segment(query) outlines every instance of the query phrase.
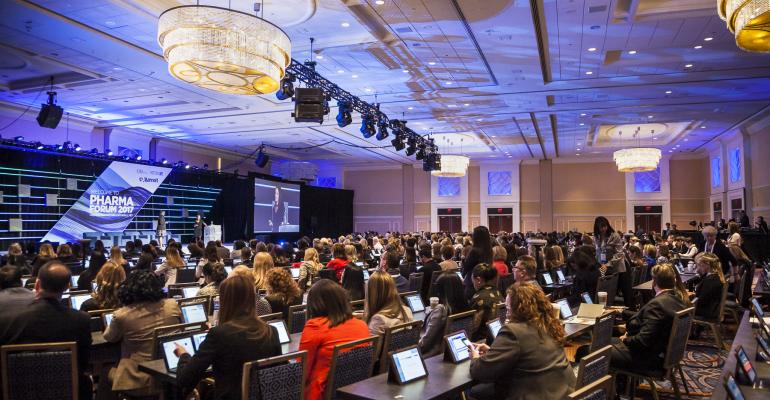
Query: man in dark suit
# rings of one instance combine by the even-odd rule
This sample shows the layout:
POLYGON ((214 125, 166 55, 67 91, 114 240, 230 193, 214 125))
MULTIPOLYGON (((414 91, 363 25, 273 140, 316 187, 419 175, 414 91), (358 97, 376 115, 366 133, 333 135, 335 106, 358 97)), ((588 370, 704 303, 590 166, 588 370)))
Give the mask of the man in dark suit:
POLYGON ((715 254, 719 259, 724 276, 728 276, 731 264, 736 265, 737 263, 735 259, 726 246, 721 241, 717 239, 717 230, 712 226, 707 226, 702 230, 702 234, 705 240, 704 243, 698 245, 698 253, 704 252, 715 254))
POLYGON ((654 266, 652 273, 653 279, 653 288, 657 295, 645 305, 627 321, 625 334, 621 337, 612 341, 611 362, 611 369, 622 369, 645 370, 661 368, 664 360, 670 334, 675 313, 686 308, 686 305, 674 289, 676 280, 675 270, 668 264, 654 266))
POLYGON ((665 225, 666 228, 662 231, 662 237, 663 239, 667 239, 671 231, 671 224, 667 222, 665 225))
POLYGON ((422 265, 418 272, 423 272, 423 278, 421 290, 421 296, 424 303, 427 304, 430 296, 429 290, 433 274, 441 271, 441 267, 432 256, 432 249, 431 245, 425 243, 419 246, 419 255, 422 265))
POLYGON ((36 300, 21 309, 0 314, 0 345, 75 341, 77 345, 78 366, 80 377, 79 381, 80 399, 86 399, 91 397, 91 383, 84 373, 88 367, 89 355, 92 342, 89 317, 86 313, 74 310, 61 304, 62 293, 69 287, 71 275, 70 270, 61 262, 55 260, 47 263, 40 270, 35 284, 36 300))

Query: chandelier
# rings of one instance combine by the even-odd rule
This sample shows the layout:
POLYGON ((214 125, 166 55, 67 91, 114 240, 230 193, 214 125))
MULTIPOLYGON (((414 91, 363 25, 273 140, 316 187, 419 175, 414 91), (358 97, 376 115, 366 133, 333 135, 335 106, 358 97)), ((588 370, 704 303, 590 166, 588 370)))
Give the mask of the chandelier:
POLYGON ((717 0, 718 12, 721 19, 725 20, 730 31, 734 33, 736 42, 739 48, 747 51, 756 52, 770 52, 770 0, 717 0))
POLYGON ((660 150, 655 148, 651 148, 637 147, 618 150, 614 152, 613 158, 617 165, 619 172, 640 172, 651 171, 656 169, 661 158, 662 154, 660 150))
POLYGON ((158 26, 158 40, 168 65, 169 73, 176 78, 193 85, 228 94, 252 95, 273 93, 278 89, 280 80, 284 77, 286 68, 291 62, 291 43, 289 37, 278 27, 259 17, 230 9, 212 6, 189 5, 171 8, 160 15, 158 26))
POLYGON ((467 168, 469 164, 469 158, 461 155, 441 155, 440 170, 435 170, 430 173, 434 176, 443 177, 462 177, 466 175, 467 168))

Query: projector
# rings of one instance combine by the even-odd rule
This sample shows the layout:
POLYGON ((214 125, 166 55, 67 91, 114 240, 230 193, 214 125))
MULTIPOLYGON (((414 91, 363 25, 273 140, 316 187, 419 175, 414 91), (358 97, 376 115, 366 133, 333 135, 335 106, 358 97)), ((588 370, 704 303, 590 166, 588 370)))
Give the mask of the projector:
POLYGON ((37 117, 37 121, 39 126, 52 129, 56 128, 62 117, 63 113, 63 108, 55 104, 56 92, 47 92, 49 97, 47 104, 41 104, 41 109, 37 117))

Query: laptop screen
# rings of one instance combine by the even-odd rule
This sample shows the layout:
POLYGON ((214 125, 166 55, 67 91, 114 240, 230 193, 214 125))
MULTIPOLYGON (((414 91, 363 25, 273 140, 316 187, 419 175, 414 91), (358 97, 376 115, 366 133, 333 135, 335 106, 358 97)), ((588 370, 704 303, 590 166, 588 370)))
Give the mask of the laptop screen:
POLYGON ((193 342, 194 347, 196 351, 199 351, 201 343, 204 341, 208 333, 209 332, 200 332, 202 333, 195 334, 192 336, 193 342))
POLYGON ((401 382, 407 382, 426 376, 427 372, 421 358, 417 347, 413 347, 393 354, 392 358, 394 366, 401 382))
POLYGON ((470 351, 467 345, 468 341, 464 331, 461 331, 447 336, 447 344, 455 362, 464 361, 470 357, 470 351))
POLYGON ((196 303, 198 304, 186 305, 181 307, 182 315, 184 323, 194 323, 203 322, 207 321, 207 316, 204 307, 204 303, 196 303))
POLYGON ((582 301, 587 304, 593 304, 592 298, 588 292, 583 292, 582 294, 581 292, 582 301))
POLYGON ((739 387, 732 374, 728 374, 725 383, 725 387, 729 397, 732 400, 744 400, 744 397, 739 387))
POLYGON ((499 319, 495 319, 487 323, 489 329, 493 337, 496 337, 498 333, 502 326, 502 325, 499 319))
POLYGON ((78 285, 78 283, 79 275, 72 275, 71 278, 71 282, 70 282, 72 287, 77 287, 78 285))
POLYGON ((104 322, 104 326, 105 330, 111 323, 114 317, 114 313, 108 312, 110 313, 105 313, 103 314, 104 322))
POLYGON ((553 282, 551 275, 548 273, 543 273, 542 276, 544 281, 546 285, 550 285, 554 283, 553 282))
POLYGON ((457 271, 456 273, 458 277, 462 280, 463 280, 463 276, 462 276, 461 272, 457 271))
POLYGON ((189 298, 196 297, 197 294, 199 289, 198 287, 184 287, 180 290, 182 290, 183 296, 185 298, 189 298))
POLYGON ((565 281, 566 280, 562 270, 561 269, 557 269, 556 271, 558 279, 560 283, 565 281))
POLYGON ((769 356, 770 356, 770 346, 765 338, 760 334, 759 334, 757 335, 756 335, 758 343, 763 351, 769 356))
POLYGON ((298 279, 300 275, 300 272, 299 268, 290 268, 290 271, 293 279, 298 279))
POLYGON ((268 321, 268 325, 275 327, 278 332, 279 340, 280 344, 282 344, 290 342, 290 338, 284 321, 279 319, 280 320, 274 320, 268 321))
POLYGON ((226 272, 228 275, 232 273, 233 267, 229 266, 225 266, 224 268, 226 272))
POLYGON ((175 348, 177 343, 181 345, 191 356, 195 354, 195 350, 193 346, 192 338, 188 336, 189 337, 179 338, 162 342, 162 344, 164 355, 164 359, 166 366, 169 371, 174 371, 176 370, 179 359, 174 353, 175 348))
POLYGON ((81 307, 83 303, 87 300, 91 298, 91 294, 81 294, 77 295, 74 295, 70 297, 70 301, 72 309, 76 310, 80 310, 81 307))
POLYGON ((739 347, 736 353, 737 358, 738 362, 749 381, 753 384, 756 380, 756 373, 754 368, 752 364, 744 350, 743 347, 739 347))
POLYGON ((421 299, 419 295, 408 295, 410 296, 406 296, 406 301, 409 307, 413 313, 422 312, 425 308, 421 299))
POLYGON ((572 312, 568 302, 566 299, 561 299, 556 302, 559 308, 561 317, 562 319, 566 319, 572 317, 572 312))
POLYGON ((752 304, 754 313, 755 314, 757 318, 762 318, 764 315, 764 313, 761 306, 756 297, 755 297, 751 299, 752 304))

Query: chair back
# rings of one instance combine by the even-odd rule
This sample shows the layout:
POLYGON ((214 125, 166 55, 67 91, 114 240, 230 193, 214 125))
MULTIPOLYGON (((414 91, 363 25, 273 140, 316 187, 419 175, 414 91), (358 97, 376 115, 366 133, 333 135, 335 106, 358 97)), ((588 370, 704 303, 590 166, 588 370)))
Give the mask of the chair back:
POLYGON ((610 375, 605 375, 605 376, 588 385, 581 388, 572 393, 567 396, 567 400, 609 400, 614 398, 614 378, 610 375))
POLYGON ((289 307, 289 320, 287 321, 288 325, 289 334, 300 333, 304 328, 305 324, 307 320, 307 310, 306 305, 295 305, 289 307))
POLYGON ((418 320, 396 325, 385 329, 383 336, 383 342, 382 350, 380 354, 379 372, 383 373, 387 371, 388 363, 388 353, 402 349, 407 347, 416 345, 419 343, 423 321, 418 320))
POLYGON ((614 322, 614 313, 598 317, 592 329, 590 351, 594 352, 610 344, 614 322))
POLYGON ((364 380, 372 376, 376 353, 379 347, 379 336, 373 336, 367 338, 358 340, 343 344, 337 345, 333 348, 332 360, 327 379, 326 387, 324 395, 324 399, 332 399, 336 397, 336 392, 338 388, 364 380))
POLYGON ((7 400, 38 399, 78 399, 79 388, 77 354, 77 347, 75 342, 62 342, 58 343, 46 343, 0 346, 0 368, 2 372, 2 382, 3 398, 7 400))
POLYGON ((607 292, 607 302, 606 306, 611 306, 614 302, 617 291, 618 279, 618 274, 613 274, 602 277, 600 276, 597 283, 597 292, 607 292))
POLYGON ((667 370, 679 364, 683 358, 686 350, 687 343, 690 333, 692 322, 694 318, 694 306, 683 310, 676 313, 672 323, 671 333, 668 342, 666 354, 663 365, 663 368, 667 370))
POLYGON ((173 335, 178 335, 183 336, 188 335, 193 332, 199 332, 207 330, 207 326, 206 322, 201 322, 197 323, 179 324, 158 327, 153 330, 153 359, 159 359, 163 353, 163 349, 161 348, 159 339, 167 338, 173 335))
POLYGON ((353 311, 363 311, 365 306, 365 299, 360 299, 362 300, 357 300, 351 301, 351 307, 353 311))
POLYGON ((505 302, 502 302, 497 304, 495 308, 496 308, 497 317, 502 325, 504 325, 506 321, 507 315, 507 307, 505 302))
POLYGON ((445 335, 450 333, 459 331, 464 330, 466 334, 466 337, 470 338, 473 332, 473 330, 475 311, 473 310, 467 311, 447 316, 447 319, 444 332, 445 335))
POLYGON ((409 291, 420 291, 422 287, 423 277, 424 276, 422 272, 414 272, 409 275, 409 291))
POLYGON ((363 269, 350 262, 345 268, 342 278, 342 285, 348 294, 350 300, 361 300, 365 298, 365 283, 363 269))
POLYGON ((729 286, 727 282, 726 282, 722 284, 722 291, 720 299, 720 301, 718 309, 719 309, 717 318, 717 322, 721 323, 724 319, 724 313, 726 305, 728 292, 728 286, 729 286))
POLYGON ((280 356, 244 363, 242 378, 242 400, 302 400, 304 396, 305 376, 307 350, 280 356))
POLYGON ((509 274, 504 276, 498 277, 498 289, 500 293, 505 295, 506 291, 511 284, 515 283, 515 278, 513 274, 509 274))
POLYGON ((332 269, 326 268, 324 268, 318 271, 318 275, 319 279, 329 279, 333 281, 338 282, 337 278, 336 277, 336 272, 332 269))
POLYGON ((612 346, 608 345, 583 357, 579 363, 577 377, 575 388, 578 389, 590 384, 604 376, 609 374, 611 352, 612 346))
POLYGON ((283 314, 280 312, 276 313, 272 313, 268 314, 260 315, 258 317, 265 322, 275 320, 279 320, 283 319, 283 314))

